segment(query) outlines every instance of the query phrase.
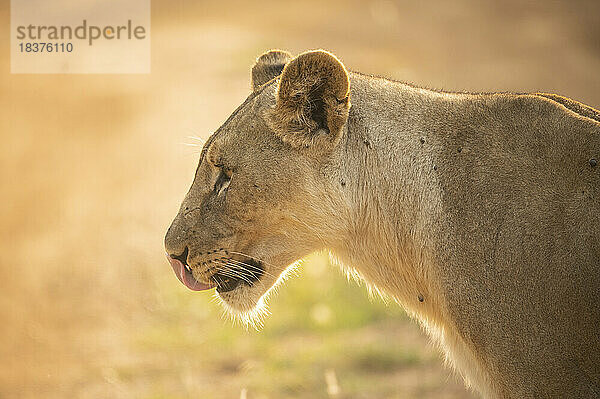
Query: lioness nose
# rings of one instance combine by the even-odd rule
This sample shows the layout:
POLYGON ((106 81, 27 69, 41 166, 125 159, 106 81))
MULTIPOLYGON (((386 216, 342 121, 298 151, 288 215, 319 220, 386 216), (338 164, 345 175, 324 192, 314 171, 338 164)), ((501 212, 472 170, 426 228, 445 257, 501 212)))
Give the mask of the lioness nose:
POLYGON ((187 260, 189 251, 187 245, 184 250, 181 254, 177 255, 178 254, 173 254, 169 253, 169 255, 170 257, 179 261, 185 265, 189 264, 187 262, 187 260))
POLYGON ((179 256, 184 250, 188 250, 185 241, 185 231, 177 222, 175 219, 167 231, 164 242, 166 251, 170 255, 179 256))

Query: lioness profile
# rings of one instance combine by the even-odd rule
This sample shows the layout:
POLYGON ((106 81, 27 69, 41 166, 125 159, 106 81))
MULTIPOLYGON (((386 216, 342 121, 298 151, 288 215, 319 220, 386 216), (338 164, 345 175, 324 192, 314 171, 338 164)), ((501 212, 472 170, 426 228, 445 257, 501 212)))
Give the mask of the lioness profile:
POLYGON ((600 165, 600 112, 577 102, 553 94, 470 94, 433 91, 348 71, 335 56, 325 51, 310 51, 293 58, 288 53, 276 50, 261 55, 252 69, 253 92, 205 143, 193 183, 164 239, 170 262, 180 280, 193 291, 214 288, 230 312, 251 319, 264 307, 264 298, 289 266, 309 253, 325 249, 343 266, 363 277, 371 286, 395 299, 424 326, 466 381, 486 398, 600 398, 600 165))

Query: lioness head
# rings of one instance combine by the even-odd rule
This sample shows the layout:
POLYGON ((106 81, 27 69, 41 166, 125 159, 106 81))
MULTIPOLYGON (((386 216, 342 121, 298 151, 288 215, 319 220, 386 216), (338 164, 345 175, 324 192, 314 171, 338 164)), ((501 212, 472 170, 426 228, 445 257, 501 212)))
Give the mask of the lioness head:
POLYGON ((193 182, 165 237, 165 244, 169 260, 179 279, 192 290, 202 290, 214 287, 228 309, 236 314, 250 314, 260 306, 266 293, 276 284, 288 266, 309 253, 329 246, 339 234, 347 207, 339 174, 333 165, 341 152, 339 143, 344 132, 350 106, 348 74, 341 62, 333 55, 321 50, 304 53, 293 59, 288 53, 274 50, 263 54, 252 69, 252 94, 207 141, 202 151, 193 182))

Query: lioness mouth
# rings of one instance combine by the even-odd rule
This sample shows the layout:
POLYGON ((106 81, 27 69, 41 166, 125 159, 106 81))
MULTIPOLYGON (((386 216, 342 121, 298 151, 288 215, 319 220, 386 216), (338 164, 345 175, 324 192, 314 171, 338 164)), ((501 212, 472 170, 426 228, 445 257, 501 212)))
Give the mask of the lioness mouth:
POLYGON ((189 251, 187 247, 181 255, 166 255, 177 277, 185 286, 194 291, 201 291, 210 289, 216 287, 217 292, 222 293, 234 290, 242 283, 251 286, 257 281, 264 272, 264 268, 261 263, 252 259, 241 261, 223 257, 215 260, 217 267, 217 271, 209 277, 211 283, 203 283, 196 280, 187 261, 189 251))

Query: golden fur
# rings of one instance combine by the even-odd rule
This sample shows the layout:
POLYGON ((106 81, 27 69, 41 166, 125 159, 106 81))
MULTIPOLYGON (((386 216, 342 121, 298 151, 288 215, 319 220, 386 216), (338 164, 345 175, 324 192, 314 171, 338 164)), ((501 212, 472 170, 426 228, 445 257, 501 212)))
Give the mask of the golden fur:
POLYGON ((254 91, 205 145, 193 183, 164 241, 168 252, 176 256, 189 249, 187 260, 197 280, 207 282, 223 265, 212 267, 218 254, 227 253, 238 265, 244 258, 260 260, 265 272, 258 281, 219 295, 231 312, 251 320, 262 309, 264 299, 292 263, 314 251, 325 249, 345 268, 403 305, 437 342, 451 364, 484 398, 583 398, 600 396, 600 235, 600 166, 600 127, 598 110, 554 94, 465 94, 437 92, 346 71, 342 63, 330 53, 318 49, 292 58, 280 51, 260 56, 252 72, 254 91), (227 191, 219 190, 215 183, 224 172, 231 177, 227 191))

